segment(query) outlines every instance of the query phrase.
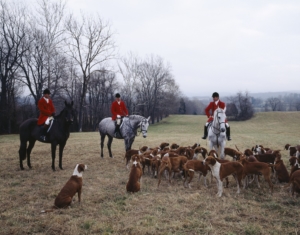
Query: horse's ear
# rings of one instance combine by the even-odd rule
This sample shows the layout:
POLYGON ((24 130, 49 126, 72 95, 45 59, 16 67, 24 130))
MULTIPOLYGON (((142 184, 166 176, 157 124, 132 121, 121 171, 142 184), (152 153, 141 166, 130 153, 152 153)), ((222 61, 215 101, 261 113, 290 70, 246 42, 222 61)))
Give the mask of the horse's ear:
POLYGON ((71 106, 73 106, 73 101, 71 101, 71 106))
POLYGON ((150 119, 150 115, 147 119, 148 123, 150 119))

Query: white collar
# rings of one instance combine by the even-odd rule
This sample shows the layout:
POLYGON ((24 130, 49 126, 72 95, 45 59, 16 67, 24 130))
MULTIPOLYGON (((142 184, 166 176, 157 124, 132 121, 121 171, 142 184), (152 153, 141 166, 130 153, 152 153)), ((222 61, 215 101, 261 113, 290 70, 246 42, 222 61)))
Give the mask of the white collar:
POLYGON ((117 102, 120 106, 121 101, 117 101, 117 102))
POLYGON ((78 172, 78 169, 77 169, 79 165, 80 164, 77 164, 73 172, 73 176, 83 177, 82 176, 82 172, 78 172))
POLYGON ((42 97, 47 101, 45 102, 49 103, 49 99, 46 98, 46 97, 42 97))
POLYGON ((218 105, 219 101, 218 99, 216 102, 215 100, 215 104, 218 105))

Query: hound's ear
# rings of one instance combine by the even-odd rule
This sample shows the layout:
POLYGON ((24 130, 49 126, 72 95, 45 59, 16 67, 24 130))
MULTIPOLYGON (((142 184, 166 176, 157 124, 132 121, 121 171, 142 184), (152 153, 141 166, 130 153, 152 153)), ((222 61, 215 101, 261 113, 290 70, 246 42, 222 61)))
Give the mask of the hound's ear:
POLYGON ((85 169, 85 165, 83 164, 79 164, 77 168, 77 169, 79 173, 84 171, 85 169))
POLYGON ((150 119, 150 115, 147 119, 148 123, 150 119))

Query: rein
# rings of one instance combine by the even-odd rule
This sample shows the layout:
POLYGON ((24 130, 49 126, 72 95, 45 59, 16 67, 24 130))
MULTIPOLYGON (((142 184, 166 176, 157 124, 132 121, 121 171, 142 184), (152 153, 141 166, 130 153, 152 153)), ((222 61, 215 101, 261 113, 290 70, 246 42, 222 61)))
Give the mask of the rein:
MULTIPOLYGON (((148 132, 146 131, 148 130, 143 130, 142 127, 142 123, 140 126, 140 130, 133 129, 135 128, 133 127, 132 127, 129 116, 128 118, 129 126, 126 122, 126 124, 133 132, 133 133, 137 132, 136 136, 139 136, 142 132, 143 134, 148 132), (138 133, 139 131, 139 135, 138 133)), ((144 122, 144 118, 141 122, 141 123, 144 122)))
MULTIPOLYGON (((226 123, 224 122, 220 122, 219 119, 214 117, 214 121, 212 123, 210 127, 212 129, 213 135, 214 133, 217 137, 217 145, 219 145, 218 140, 221 132, 220 129, 220 125, 223 123, 226 123), (214 125, 215 119, 217 119, 219 127, 219 128, 215 127, 214 125), (214 132, 214 129, 218 131, 216 132, 214 132)), ((221 113, 217 111, 217 114, 215 115, 217 118, 218 113, 221 113)))

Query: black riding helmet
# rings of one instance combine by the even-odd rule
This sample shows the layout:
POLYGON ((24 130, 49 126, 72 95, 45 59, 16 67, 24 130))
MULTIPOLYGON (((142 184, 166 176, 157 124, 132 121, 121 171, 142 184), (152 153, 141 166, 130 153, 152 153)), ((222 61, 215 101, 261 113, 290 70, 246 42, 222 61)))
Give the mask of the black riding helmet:
POLYGON ((219 97, 219 94, 216 92, 215 91, 212 95, 213 99, 215 97, 219 97))
POLYGON ((49 89, 45 89, 43 92, 43 94, 51 94, 49 89))
POLYGON ((118 98, 120 98, 121 97, 119 93, 116 93, 115 97, 118 98))

